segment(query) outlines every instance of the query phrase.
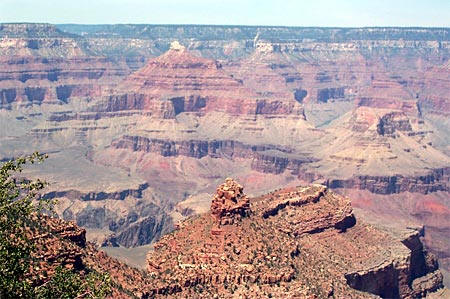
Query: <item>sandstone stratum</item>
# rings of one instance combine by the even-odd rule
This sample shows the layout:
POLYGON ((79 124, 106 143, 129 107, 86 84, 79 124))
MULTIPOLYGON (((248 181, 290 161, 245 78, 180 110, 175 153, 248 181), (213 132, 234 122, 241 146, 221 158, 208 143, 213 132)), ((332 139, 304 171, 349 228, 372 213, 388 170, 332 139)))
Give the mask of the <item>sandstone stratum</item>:
MULTIPOLYGON (((97 245, 114 246, 117 250, 151 244, 173 229, 180 219, 209 210, 212 195, 225 178, 232 177, 246 187, 249 199, 274 189, 320 183, 335 192, 351 197, 357 218, 389 227, 421 227, 426 249, 438 256, 445 276, 450 268, 449 133, 450 97, 450 31, 446 28, 313 28, 175 25, 90 25, 0 24, 0 160, 5 160, 38 150, 51 157, 42 167, 27 169, 26 176, 46 179, 50 184, 42 197, 60 200, 55 210, 62 219, 74 221, 86 230, 86 238, 97 245)), ((244 223, 258 212, 240 205, 230 198, 224 201, 236 206, 242 219, 224 218, 223 222, 244 223)))

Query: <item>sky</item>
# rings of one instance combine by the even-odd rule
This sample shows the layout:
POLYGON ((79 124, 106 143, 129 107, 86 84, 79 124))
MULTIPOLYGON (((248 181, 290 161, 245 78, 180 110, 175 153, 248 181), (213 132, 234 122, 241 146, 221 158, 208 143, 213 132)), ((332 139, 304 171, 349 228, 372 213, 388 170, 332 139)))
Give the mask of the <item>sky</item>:
POLYGON ((7 22, 38 22, 59 24, 64 23, 95 24, 141 23, 150 24, 192 24, 301 26, 342 27, 387 26, 416 27, 450 27, 450 0, 0 0, 0 23, 7 22))

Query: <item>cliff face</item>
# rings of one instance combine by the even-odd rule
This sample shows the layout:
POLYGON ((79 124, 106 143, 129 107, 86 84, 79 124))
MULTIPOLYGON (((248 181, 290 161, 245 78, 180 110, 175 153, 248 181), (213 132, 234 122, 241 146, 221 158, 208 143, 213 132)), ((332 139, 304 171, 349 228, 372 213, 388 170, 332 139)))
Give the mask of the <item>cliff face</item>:
POLYGON ((345 274, 345 277, 349 285, 357 289, 374 293, 383 297, 392 298, 405 296, 424 297, 430 292, 436 291, 439 287, 438 281, 442 280, 442 275, 437 271, 438 267, 436 258, 431 254, 425 251, 419 237, 419 231, 407 233, 401 241, 410 251, 409 258, 410 262, 402 265, 395 265, 384 262, 375 266, 364 273, 357 271, 345 274), (422 287, 426 285, 429 287, 428 291, 422 287), (392 279, 397 282, 393 284, 392 279), (426 281, 431 283, 427 285, 426 281))
MULTIPOLYGON (((254 38, 259 31, 260 33, 260 38, 275 39, 281 40, 290 39, 312 39, 320 41, 333 41, 337 42, 365 40, 379 40, 384 41, 388 39, 395 40, 422 41, 435 40, 444 41, 449 39, 449 30, 445 28, 394 28, 390 27, 382 28, 320 28, 280 27, 234 26, 177 25, 150 25, 146 24, 138 25, 85 25, 68 24, 64 25, 56 25, 57 28, 75 34, 84 34, 90 37, 95 37, 115 34, 121 37, 130 37, 143 38, 152 36, 156 38, 164 38, 171 37, 179 39, 184 38, 195 38, 201 40, 212 40, 221 38, 226 39, 237 39, 254 38), (200 29, 205 33, 202 39, 198 37, 200 29)), ((8 28, 8 24, 4 24, 4 28, 8 28)))
POLYGON ((85 201, 90 201, 113 200, 125 200, 126 197, 131 196, 141 198, 144 190, 148 188, 148 184, 144 183, 144 184, 139 185, 137 189, 131 189, 123 190, 115 192, 106 192, 104 191, 83 193, 77 190, 57 191, 51 191, 42 195, 42 199, 53 199, 63 197, 73 200, 78 199, 85 201))
POLYGON ((102 96, 102 91, 116 82, 122 77, 131 71, 123 61, 118 61, 113 59, 92 57, 80 57, 68 59, 58 58, 47 58, 28 56, 3 56, 0 60, 0 64, 2 71, 0 71, 0 107, 5 109, 10 109, 14 106, 23 106, 40 105, 44 103, 61 105, 67 104, 70 99, 79 98, 91 98, 102 96))
MULTIPOLYGON (((140 136, 124 136, 110 144, 113 148, 122 149, 127 149, 149 153, 156 153, 166 157, 176 156, 180 155, 200 159, 207 156, 215 158, 223 158, 236 159, 240 158, 251 159, 251 168, 259 172, 279 174, 287 171, 306 181, 311 181, 309 174, 302 171, 308 164, 318 160, 306 157, 297 157, 290 155, 290 149, 268 145, 253 146, 230 140, 226 141, 205 141, 197 140, 175 141, 156 139, 151 139, 140 136)), ((434 169, 427 174, 416 176, 405 176, 401 175, 389 176, 358 176, 348 179, 327 179, 324 183, 331 188, 350 188, 365 189, 378 194, 391 194, 409 191, 425 194, 438 191, 447 191, 449 183, 449 168, 434 169)), ((401 126, 397 129, 403 130, 405 126, 401 126)), ((387 127, 383 133, 388 134, 387 127)), ((388 130, 394 131, 394 126, 388 130)), ((316 179, 315 175, 312 180, 316 179)), ((407 124, 407 128, 411 127, 407 124)))
POLYGON ((289 149, 278 147, 271 145, 251 145, 231 140, 220 140, 210 141, 196 140, 176 141, 155 139, 151 139, 140 136, 125 136, 112 142, 111 146, 118 149, 129 149, 149 153, 156 153, 166 157, 176 156, 180 155, 200 159, 207 156, 214 158, 222 158, 224 157, 236 159, 238 158, 251 159, 252 163, 251 168, 261 172, 278 174, 283 172, 287 169, 297 174, 302 164, 314 161, 305 157, 304 159, 292 159, 282 156, 289 153, 289 149))
POLYGON ((390 176, 383 177, 379 176, 362 176, 346 180, 332 179, 326 181, 326 185, 332 188, 350 188, 365 189, 378 194, 389 194, 405 192, 415 192, 425 194, 438 191, 448 191, 450 168, 444 168, 442 169, 438 169, 431 171, 428 175, 424 175, 416 177, 390 176))
POLYGON ((159 215, 148 217, 134 223, 129 223, 128 225, 120 224, 114 227, 111 224, 109 229, 116 230, 116 233, 106 238, 103 242, 102 246, 108 246, 112 245, 116 246, 133 247, 145 245, 153 242, 159 239, 163 235, 170 232, 173 228, 172 220, 169 216, 159 212, 159 215), (122 227, 122 230, 118 230, 119 227, 122 227))

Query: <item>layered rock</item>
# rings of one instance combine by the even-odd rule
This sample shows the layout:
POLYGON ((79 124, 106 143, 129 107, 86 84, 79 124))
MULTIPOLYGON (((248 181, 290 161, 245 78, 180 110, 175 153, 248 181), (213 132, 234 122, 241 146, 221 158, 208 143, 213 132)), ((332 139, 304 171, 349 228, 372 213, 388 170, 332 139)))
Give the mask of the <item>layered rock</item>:
POLYGON ((72 98, 81 99, 101 97, 103 90, 106 90, 121 78, 130 73, 128 66, 120 59, 93 57, 61 58, 49 58, 29 56, 4 56, 0 61, 3 71, 0 71, 0 108, 11 109, 14 105, 19 107, 46 104, 54 104, 63 105, 68 103, 72 98))
POLYGON ((278 146, 268 145, 253 145, 231 140, 216 140, 212 141, 202 140, 190 140, 176 141, 148 138, 141 136, 124 136, 113 141, 111 145, 113 148, 124 149, 130 149, 134 151, 140 151, 148 153, 156 153, 165 157, 178 156, 178 155, 197 158, 200 159, 207 156, 215 158, 237 159, 242 158, 247 159, 251 159, 251 169, 264 173, 280 174, 287 171, 297 175, 305 164, 313 162, 313 158, 306 156, 291 154, 291 149, 278 146))
MULTIPOLYGON (((433 148, 431 138, 433 132, 423 119, 400 110, 378 109, 371 107, 359 107, 334 123, 330 130, 336 139, 323 138, 329 141, 329 145, 318 150, 319 154, 315 157, 322 156, 319 163, 311 163, 318 166, 314 172, 318 175, 314 178, 321 177, 323 183, 331 188, 349 188, 366 189, 374 193, 383 194, 389 194, 405 192, 419 192, 425 194, 438 191, 447 191, 449 187, 448 174, 448 158, 444 153, 433 148)), ((299 177, 306 179, 305 172, 300 172, 299 177)))
POLYGON ((282 152, 277 154, 273 151, 269 151, 265 152, 257 152, 251 163, 251 168, 256 171, 264 173, 281 174, 285 172, 288 172, 294 175, 299 174, 304 167, 309 163, 313 162, 316 159, 306 156, 296 155, 292 155, 286 154, 282 152))
POLYGON ((415 192, 425 194, 438 191, 448 191, 449 185, 449 180, 450 168, 442 168, 440 169, 436 169, 426 174, 415 177, 407 177, 401 175, 391 176, 357 176, 357 177, 345 180, 341 179, 327 179, 325 184, 331 188, 348 188, 365 189, 378 194, 389 194, 405 192, 415 192))
POLYGON ((304 53, 318 52, 333 57, 338 53, 347 53, 351 55, 359 51, 365 54, 401 55, 407 57, 414 53, 423 52, 435 55, 441 51, 448 49, 448 28, 315 28, 311 27, 305 28, 241 26, 214 26, 210 27, 199 25, 150 25, 146 24, 134 25, 79 25, 67 24, 57 26, 60 30, 84 36, 87 45, 90 49, 95 48, 102 54, 110 52, 112 47, 117 53, 124 55, 133 53, 160 53, 168 49, 168 45, 174 40, 178 40, 193 50, 200 52, 204 55, 223 58, 228 57, 242 57, 261 45, 260 41, 269 41, 275 44, 269 48, 294 53, 304 53), (105 36, 114 36, 114 42, 105 43, 105 36), (152 42, 144 43, 147 39, 152 42))
POLYGON ((437 281, 442 281, 442 274, 438 270, 436 257, 424 250, 421 242, 419 238, 421 232, 412 230, 407 232, 401 236, 400 240, 410 251, 409 255, 406 260, 401 258, 397 262, 379 261, 371 265, 364 271, 357 271, 346 273, 347 282, 353 287, 357 289, 374 293, 384 298, 413 297, 419 298, 424 297, 431 292, 434 292, 443 285, 437 281), (392 284, 392 278, 398 275, 398 286, 396 283, 392 284))
POLYGON ((413 82, 408 82, 409 85, 416 87, 416 94, 419 98, 419 103, 423 110, 438 114, 448 115, 449 113, 450 100, 448 96, 449 92, 450 70, 450 64, 447 59, 447 62, 441 65, 431 67, 422 73, 416 74, 417 77, 414 78, 413 82))
MULTIPOLYGON (((350 202, 346 202, 343 206, 336 207, 331 205, 323 207, 323 208, 318 205, 310 205, 317 209, 321 208, 329 211, 329 216, 324 218, 308 217, 311 211, 308 210, 308 206, 301 210, 301 216, 303 221, 301 223, 288 221, 287 223, 281 225, 280 229, 285 232, 293 233, 296 236, 306 233, 319 232, 332 227, 345 231, 349 227, 353 226, 356 222, 350 202)), ((327 187, 320 185, 310 188, 313 190, 302 189, 291 191, 286 194, 282 193, 277 193, 275 198, 272 198, 269 207, 264 208, 263 217, 266 218, 273 217, 282 212, 288 207, 302 206, 314 203, 318 203, 327 191, 327 187), (305 196, 305 191, 309 191, 307 195, 305 196)))
MULTIPOLYGON (((231 180, 219 187, 211 205, 211 213, 193 218, 180 223, 174 233, 163 237, 155 246, 155 251, 148 254, 148 268, 155 278, 155 285, 147 290, 149 295, 180 296, 194 297, 200 293, 223 296, 244 294, 248 296, 305 297, 315 295, 321 297, 333 296, 359 298, 371 298, 370 293, 389 298, 405 298, 422 296, 442 287, 442 277, 432 256, 424 252, 416 231, 408 231, 401 235, 365 224, 355 219, 348 199, 333 193, 320 185, 279 190, 251 200, 251 212, 233 225, 215 226, 220 220, 217 207, 228 197, 232 198, 241 193, 243 188, 231 180)), ((234 200, 230 207, 237 204, 234 200)))
POLYGON ((122 190, 114 192, 109 192, 101 191, 97 192, 93 191, 85 193, 78 190, 51 191, 43 194, 40 196, 44 199, 66 198, 72 200, 78 199, 84 201, 90 201, 113 200, 123 200, 129 196, 138 198, 142 198, 142 194, 144 190, 148 188, 148 183, 144 183, 139 185, 137 189, 130 189, 122 190))
POLYGON ((85 53, 80 45, 78 44, 77 35, 64 32, 54 25, 48 24, 17 23, 13 24, 0 24, 0 53, 4 56, 38 56, 53 57, 64 56, 68 57, 83 56, 85 53))
POLYGON ((189 53, 184 47, 175 44, 168 52, 154 59, 149 60, 146 66, 133 74, 121 83, 116 91, 116 95, 112 95, 92 109, 99 111, 144 110, 152 111, 156 114, 170 119, 183 112, 197 112, 217 109, 235 114, 248 113, 256 110, 256 102, 251 91, 244 88, 242 84, 223 72, 219 63, 213 60, 197 57, 189 53))
POLYGON ((224 297, 236 295, 279 297, 300 296, 372 298, 376 295, 386 298, 415 298, 422 297, 442 288, 442 275, 439 270, 435 258, 424 250, 419 238, 421 232, 409 229, 401 230, 368 225, 354 218, 348 199, 333 193, 321 185, 283 189, 250 200, 243 195, 241 186, 230 179, 218 189, 216 199, 222 196, 231 199, 240 193, 242 202, 252 202, 251 213, 234 224, 217 226, 217 218, 213 216, 214 208, 210 213, 183 221, 175 232, 162 238, 148 255, 149 272, 136 270, 106 255, 86 242, 84 230, 71 223, 45 217, 45 224, 49 232, 34 236, 39 248, 33 255, 40 267, 33 267, 31 275, 36 278, 36 285, 42 285, 51 278, 57 266, 62 265, 82 275, 92 270, 109 274, 112 281, 112 295, 116 297, 136 296, 141 298, 181 296, 185 297, 212 296, 216 294, 224 297), (285 230, 291 226, 294 230, 285 230))
POLYGON ((267 99, 261 98, 252 90, 244 85, 242 81, 226 73, 219 62, 195 56, 177 42, 174 42, 168 52, 154 59, 149 60, 145 66, 122 82, 115 91, 113 95, 109 96, 92 108, 93 111, 106 111, 110 112, 126 110, 139 110, 150 111, 154 117, 173 118, 182 112, 198 112, 205 113, 209 111, 221 111, 231 114, 293 114, 301 115, 302 111, 294 101, 285 101, 278 99, 267 99))
POLYGON ((271 145, 251 145, 231 140, 216 140, 212 141, 202 140, 190 140, 176 141, 148 138, 141 136, 124 136, 112 142, 111 146, 115 148, 130 149, 137 151, 149 152, 157 153, 163 156, 176 156, 180 155, 197 158, 202 158, 206 156, 219 157, 222 155, 226 155, 230 157, 238 157, 249 158, 253 156, 253 152, 275 149, 282 151, 287 151, 281 147, 275 148, 271 145))
POLYGON ((379 80, 374 79, 368 87, 362 90, 356 100, 357 106, 365 106, 377 108, 383 108, 399 110, 409 114, 416 115, 419 113, 417 103, 409 92, 399 83, 393 80, 386 79, 384 80, 379 79, 379 80))

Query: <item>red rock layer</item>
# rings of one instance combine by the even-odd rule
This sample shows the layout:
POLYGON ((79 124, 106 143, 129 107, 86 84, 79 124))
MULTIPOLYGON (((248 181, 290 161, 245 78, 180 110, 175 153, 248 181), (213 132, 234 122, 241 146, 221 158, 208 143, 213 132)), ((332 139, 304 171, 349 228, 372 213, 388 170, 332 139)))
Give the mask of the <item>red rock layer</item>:
POLYGON ((254 170, 265 173, 273 173, 280 174, 287 170, 295 174, 298 174, 303 164, 312 162, 314 159, 307 157, 289 157, 290 150, 282 147, 270 145, 252 145, 230 140, 216 140, 212 141, 202 140, 193 140, 175 141, 149 138, 141 136, 124 136, 112 142, 111 147, 119 149, 130 149, 134 151, 141 151, 149 153, 157 153, 166 157, 179 155, 197 158, 201 158, 208 156, 215 158, 220 158, 225 156, 229 158, 243 158, 252 160, 251 167, 254 170), (278 156, 275 152, 274 151, 278 152, 278 156))
POLYGON ((0 58, 0 108, 11 108, 11 105, 27 106, 35 104, 39 105, 43 103, 59 104, 63 104, 68 102, 70 98, 95 98, 102 96, 102 90, 106 89, 130 72, 129 68, 122 62, 107 58, 85 57, 72 58, 68 59, 64 58, 49 58, 25 56, 8 56, 0 58))
MULTIPOLYGON (((155 246, 155 251, 148 253, 148 267, 156 282, 148 291, 150 296, 178 296, 189 297, 218 295, 223 297, 243 295, 249 297, 323 297, 370 298, 370 293, 385 297, 407 298, 426 294, 442 287, 442 276, 437 268, 435 259, 423 251, 416 231, 409 231, 399 235, 392 234, 355 220, 349 200, 327 190, 323 185, 280 190, 251 200, 251 214, 230 225, 217 226, 217 217, 210 213, 181 222, 174 233, 163 237, 155 246)), ((222 191, 224 184, 213 201, 212 208, 222 191)))
POLYGON ((424 194, 439 191, 448 191, 448 187, 450 182, 450 168, 443 168, 441 169, 435 169, 424 175, 416 177, 411 176, 411 177, 399 175, 393 176, 359 176, 349 179, 328 179, 325 184, 331 188, 346 188, 365 189, 378 194, 389 194, 405 192, 416 192, 424 194))
POLYGON ((257 94, 243 85, 242 81, 235 79, 222 70, 222 65, 216 61, 194 56, 183 48, 172 49, 155 59, 149 60, 145 67, 134 73, 121 83, 113 95, 103 100, 94 110, 99 111, 144 110, 153 111, 153 115, 165 118, 171 118, 182 112, 196 112, 221 111, 231 114, 282 114, 299 113, 294 101, 286 103, 282 101, 259 98, 257 94))
MULTIPOLYGON (((382 58, 372 60, 370 83, 360 87, 358 94, 355 99, 357 106, 361 106, 399 110, 411 115, 418 115, 419 111, 418 111, 416 95, 408 88, 404 84, 400 76, 390 75, 390 68, 382 60, 382 58)), ((395 58, 393 58, 391 63, 395 63, 395 58)), ((411 70, 415 67, 411 66, 411 70)), ((409 66, 405 66, 406 69, 409 66)))

